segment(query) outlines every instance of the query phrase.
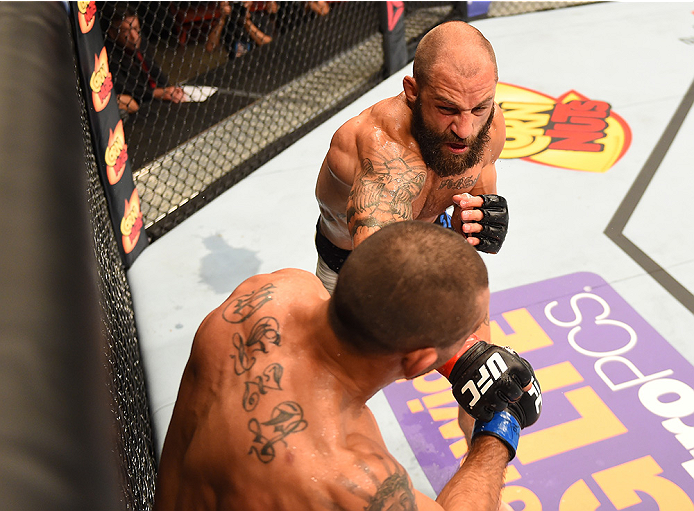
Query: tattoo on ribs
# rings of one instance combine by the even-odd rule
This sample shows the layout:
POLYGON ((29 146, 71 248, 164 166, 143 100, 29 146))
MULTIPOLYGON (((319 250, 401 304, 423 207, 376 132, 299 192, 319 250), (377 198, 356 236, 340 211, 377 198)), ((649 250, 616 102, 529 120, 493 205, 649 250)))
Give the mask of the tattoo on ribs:
POLYGON ((268 463, 274 460, 276 454, 274 445, 281 441, 286 445, 285 439, 288 435, 302 431, 309 425, 303 418, 303 410, 298 403, 291 401, 285 401, 276 406, 272 411, 270 419, 261 423, 256 418, 252 418, 248 424, 249 431, 254 434, 251 447, 248 454, 255 453, 259 460, 264 463, 268 463), (264 435, 263 429, 269 430, 269 437, 264 435))
POLYGON ((381 157, 375 161, 366 157, 362 163, 362 170, 357 177, 349 195, 347 215, 347 220, 352 236, 361 228, 379 228, 394 221, 413 219, 412 203, 422 190, 426 177, 426 167, 419 161, 414 158, 406 159, 404 155, 391 159, 381 157))
POLYGON ((279 331, 279 325, 276 319, 272 317, 266 316, 258 320, 252 328, 247 340, 244 340, 242 336, 238 333, 234 333, 232 339, 232 343, 237 352, 229 356, 235 361, 234 370, 238 376, 250 370, 256 362, 256 357, 251 354, 254 352, 260 351, 264 353, 269 353, 266 344, 273 344, 279 347, 281 338, 279 331))
POLYGON ((258 289, 254 290, 231 301, 224 309, 222 315, 223 319, 230 323, 240 323, 244 321, 259 309, 267 302, 272 300, 272 294, 275 287, 271 282, 258 289))

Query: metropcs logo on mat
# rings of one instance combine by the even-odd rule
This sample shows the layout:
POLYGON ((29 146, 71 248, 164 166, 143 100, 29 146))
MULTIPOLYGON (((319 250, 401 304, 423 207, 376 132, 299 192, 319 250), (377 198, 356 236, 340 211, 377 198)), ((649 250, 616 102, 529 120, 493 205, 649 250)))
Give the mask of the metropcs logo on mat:
MULTIPOLYGON (((531 362, 543 392, 543 411, 537 423, 522 432, 516 457, 509 465, 502 497, 515 511, 611 511, 635 508, 644 511, 694 511, 694 368, 632 308, 608 283, 593 273, 577 273, 492 294, 490 308, 492 342, 510 346, 531 362)), ((437 494, 456 471, 468 447, 457 422, 458 407, 447 379, 434 371, 415 379, 395 382, 383 391, 426 477, 437 494)))
POLYGON ((497 87, 496 100, 503 111, 506 123, 506 143, 500 157, 506 159, 518 158, 556 167, 592 172, 606 172, 626 153, 631 141, 631 132, 625 121, 612 111, 610 103, 589 99, 575 91, 570 91, 555 99, 547 95, 528 89, 500 82, 497 87))

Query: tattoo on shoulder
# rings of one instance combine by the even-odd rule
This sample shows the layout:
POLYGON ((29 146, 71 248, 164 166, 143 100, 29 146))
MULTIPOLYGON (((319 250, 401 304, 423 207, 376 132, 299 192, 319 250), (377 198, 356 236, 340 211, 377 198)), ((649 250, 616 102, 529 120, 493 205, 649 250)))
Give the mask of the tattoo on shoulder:
POLYGON ((365 158, 362 163, 362 169, 356 178, 348 200, 347 220, 352 235, 362 228, 379 228, 394 221, 413 219, 412 202, 422 191, 426 178, 426 166, 414 155, 403 149, 400 155, 393 157, 393 155, 377 154, 370 158, 365 158))
POLYGON ((406 511, 417 511, 416 501, 409 477, 401 465, 388 456, 375 455, 375 459, 379 460, 379 466, 373 467, 363 460, 356 464, 370 480, 372 484, 367 487, 352 480, 345 478, 340 482, 349 492, 364 501, 366 511, 383 511, 393 509, 398 509, 406 511))
POLYGON ((250 419, 248 426, 249 431, 254 435, 250 449, 248 454, 255 454, 260 461, 267 464, 274 460, 276 455, 275 444, 279 442, 287 443, 284 440, 287 436, 305 430, 309 423, 303 418, 303 410, 298 403, 291 401, 286 401, 277 405, 272 411, 268 420, 261 422, 254 418, 250 419))
POLYGON ((246 411, 253 411, 257 405, 262 395, 266 394, 271 390, 282 390, 281 385, 281 380, 283 372, 283 367, 277 363, 272 363, 265 368, 262 374, 251 379, 245 382, 245 390, 243 398, 243 406, 246 411))
MULTIPOLYGON (((246 379, 241 383, 245 386, 241 404, 246 412, 254 412, 262 397, 271 391, 282 392, 281 384, 284 368, 280 363, 270 362, 262 371, 255 369, 259 354, 269 354, 273 348, 281 345, 280 325, 276 317, 265 315, 256 320, 251 329, 238 327, 230 337, 234 350, 229 356, 233 361, 235 374, 246 379)), ((255 417, 250 418, 247 426, 252 435, 251 443, 248 454, 255 454, 262 463, 269 463, 275 459, 276 452, 275 445, 279 442, 286 443, 285 439, 288 435, 300 432, 307 428, 308 422, 304 419, 302 406, 293 401, 283 401, 275 406, 270 413, 270 417, 263 421, 255 417)), ((245 322, 271 300, 276 287, 270 282, 258 288, 231 300, 222 311, 222 318, 229 323, 238 324, 245 322)))
POLYGON ((275 286, 271 283, 267 283, 261 287, 234 299, 225 307, 222 313, 223 319, 230 323, 240 323, 244 321, 259 309, 267 302, 272 300, 272 296, 275 286))
POLYGON ((236 374, 240 375, 247 372, 255 365, 256 357, 252 354, 259 351, 263 353, 268 353, 268 345, 280 345, 281 337, 279 331, 279 322, 273 317, 267 316, 259 319, 252 328, 246 340, 240 333, 235 332, 232 337, 232 343, 237 352, 229 356, 234 360, 234 369, 236 374))

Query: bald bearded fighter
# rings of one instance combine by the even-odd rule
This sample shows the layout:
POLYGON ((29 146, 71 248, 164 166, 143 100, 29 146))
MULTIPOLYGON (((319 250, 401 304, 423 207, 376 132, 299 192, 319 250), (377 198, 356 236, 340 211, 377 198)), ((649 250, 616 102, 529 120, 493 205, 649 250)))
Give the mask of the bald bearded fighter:
POLYGON ((496 253, 505 239, 508 218, 505 200, 496 194, 496 163, 505 143, 505 123, 501 109, 494 102, 498 76, 495 56, 491 45, 478 30, 464 22, 454 21, 437 26, 425 35, 417 47, 413 67, 413 75, 403 78, 403 93, 375 104, 341 126, 334 135, 317 180, 316 195, 320 209, 316 243, 319 257, 317 274, 330 290, 341 265, 354 247, 382 226, 395 221, 414 219, 430 222, 438 221, 449 207, 453 205, 452 228, 467 237, 468 241, 480 251, 496 253))
POLYGON ((344 265, 332 297, 313 273, 291 269, 253 277, 241 284, 224 303, 205 318, 196 333, 162 451, 155 498, 155 511, 220 510, 268 511, 355 510, 497 510, 506 465, 515 454, 520 429, 538 420, 541 398, 531 366, 511 350, 482 342, 462 351, 468 337, 486 317, 489 298, 487 272, 481 257, 463 238, 449 230, 416 220, 389 224, 359 245, 344 265), (435 501, 415 490, 406 471, 387 449, 367 401, 383 387, 401 378, 414 378, 438 367, 450 379, 458 402, 478 418, 469 454, 435 501), (469 389, 491 365, 503 369, 485 391, 471 399, 469 389), (459 304, 455 315, 435 305, 444 301, 459 304), (402 279, 403 272, 417 278, 402 279))
MULTIPOLYGON (((505 140, 505 123, 502 112, 494 100, 498 76, 495 54, 490 43, 477 29, 462 21, 451 21, 435 27, 422 38, 415 53, 413 75, 403 78, 403 93, 379 102, 348 121, 335 132, 317 180, 316 193, 320 211, 316 235, 318 258, 316 274, 330 292, 333 288, 337 274, 353 248, 388 223, 411 219, 444 224, 466 237, 469 243, 484 252, 497 253, 505 239, 508 223, 508 213, 505 199, 497 194, 495 163, 503 148, 505 140), (446 210, 451 206, 455 209, 449 219, 446 210)), ((466 438, 470 438, 473 420, 463 413, 458 420, 466 438)), ((489 323, 485 320, 475 335, 486 342, 490 340, 489 323)))

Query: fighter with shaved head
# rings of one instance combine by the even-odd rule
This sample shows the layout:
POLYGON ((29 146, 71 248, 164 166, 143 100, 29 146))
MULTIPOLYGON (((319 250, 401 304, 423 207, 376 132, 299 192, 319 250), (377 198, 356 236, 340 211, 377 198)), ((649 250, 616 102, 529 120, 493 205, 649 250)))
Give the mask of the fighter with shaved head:
POLYGON ((497 253, 504 241, 508 219, 505 199, 496 194, 496 163, 505 143, 505 123, 502 112, 494 100, 498 76, 495 54, 489 41, 475 28, 465 22, 453 21, 437 26, 423 37, 416 50, 412 75, 403 79, 403 93, 378 102, 341 126, 334 135, 317 179, 316 194, 320 209, 316 242, 319 258, 317 274, 330 291, 336 274, 351 250, 372 233, 391 222, 413 219, 446 224, 465 236, 480 251, 497 253), (444 213, 451 205, 455 208, 452 217, 446 219, 444 213))
MULTIPOLYGON (((403 91, 399 95, 382 100, 343 124, 334 135, 317 179, 316 194, 320 210, 316 236, 318 263, 316 273, 330 292, 334 286, 336 276, 351 251, 370 235, 389 223, 411 219, 442 224, 465 236, 471 245, 482 252, 497 253, 504 241, 508 224, 508 213, 505 199, 497 194, 495 163, 503 148, 505 140, 505 121, 501 110, 495 102, 495 91, 499 76, 493 47, 478 29, 462 21, 451 21, 435 27, 422 38, 415 53, 412 75, 403 79, 403 91), (446 212, 452 205, 454 213, 449 217, 446 212)), ((461 414, 461 426, 469 439, 473 421, 465 414, 461 414)), ((480 339, 490 341, 488 319, 475 334, 480 339)), ((447 304, 453 314, 459 304, 447 304)), ((448 263, 455 266, 457 262, 452 259, 448 263)))

